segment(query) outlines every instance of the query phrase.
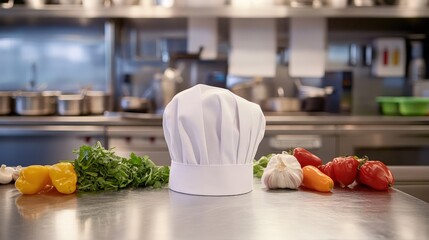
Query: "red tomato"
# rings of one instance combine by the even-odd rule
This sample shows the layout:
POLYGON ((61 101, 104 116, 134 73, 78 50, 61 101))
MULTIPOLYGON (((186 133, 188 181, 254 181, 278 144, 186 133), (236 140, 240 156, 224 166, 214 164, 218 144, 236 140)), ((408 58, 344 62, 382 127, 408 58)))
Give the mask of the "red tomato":
POLYGON ((333 168, 333 162, 329 162, 324 165, 321 165, 317 168, 320 170, 325 174, 329 176, 334 182, 334 183, 338 183, 337 182, 333 168))
POLYGON ((293 149, 293 153, 292 155, 297 159, 301 166, 301 168, 306 167, 304 166, 311 165, 317 167, 321 165, 322 165, 322 160, 317 156, 305 149, 300 147, 296 147, 298 148, 293 149))
POLYGON ((332 162, 333 166, 334 173, 337 181, 340 185, 341 187, 345 187, 353 183, 356 179, 358 172, 359 163, 360 163, 357 157, 353 156, 347 156, 345 157, 338 157, 334 158, 332 162))
POLYGON ((368 161, 362 165, 359 170, 358 178, 359 182, 377 190, 386 190, 394 184, 394 179, 393 175, 386 165, 379 161, 368 161))

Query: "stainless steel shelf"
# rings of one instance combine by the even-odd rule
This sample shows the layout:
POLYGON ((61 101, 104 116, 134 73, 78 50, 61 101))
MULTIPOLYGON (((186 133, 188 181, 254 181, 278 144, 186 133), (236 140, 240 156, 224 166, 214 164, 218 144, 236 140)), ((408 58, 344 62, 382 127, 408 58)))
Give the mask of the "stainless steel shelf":
POLYGON ((21 18, 34 17, 90 18, 176 18, 199 17, 239 18, 277 18, 300 17, 316 17, 339 18, 429 18, 429 8, 424 8, 414 9, 399 7, 358 7, 338 8, 340 9, 326 7, 320 8, 294 8, 283 6, 278 6, 243 8, 238 8, 229 6, 212 8, 178 8, 150 7, 135 6, 86 9, 79 5, 73 6, 48 5, 42 9, 34 9, 23 6, 18 6, 8 9, 0 9, 0 18, 11 17, 21 18))

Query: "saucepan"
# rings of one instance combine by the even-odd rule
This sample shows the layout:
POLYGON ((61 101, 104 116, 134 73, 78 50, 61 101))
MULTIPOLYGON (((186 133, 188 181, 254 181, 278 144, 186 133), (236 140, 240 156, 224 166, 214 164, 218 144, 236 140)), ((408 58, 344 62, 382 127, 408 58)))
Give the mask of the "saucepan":
POLYGON ((108 93, 101 91, 87 91, 86 95, 85 96, 85 104, 88 109, 88 113, 92 115, 100 115, 104 114, 105 111, 108 110, 110 96, 108 93))
POLYGON ((127 112, 133 112, 146 113, 153 112, 153 104, 151 100, 146 98, 127 96, 121 98, 121 107, 122 111, 127 112))
POLYGON ((268 99, 263 100, 261 105, 263 110, 265 111, 272 112, 296 112, 300 111, 300 103, 299 99, 290 97, 285 97, 284 94, 284 89, 280 87, 277 89, 278 95, 277 97, 266 98, 268 99))
POLYGON ((52 115, 56 113, 56 109, 57 97, 62 93, 58 91, 43 91, 39 92, 25 91, 20 91, 15 93, 15 110, 17 114, 22 115, 34 116, 41 115, 52 115))
POLYGON ((84 103, 85 96, 82 94, 62 94, 58 96, 57 105, 57 109, 58 115, 65 116, 74 116, 83 115, 87 113, 84 103))
POLYGON ((269 89, 270 89, 268 84, 263 78, 257 77, 241 83, 234 85, 230 90, 237 95, 255 103, 260 104, 269 96, 269 89))
POLYGON ((0 92, 0 115, 7 115, 12 113, 13 105, 13 92, 9 92, 5 91, 4 92, 0 92))
POLYGON ((327 96, 332 94, 334 90, 335 89, 331 86, 326 87, 322 88, 319 87, 309 86, 302 85, 300 81, 296 79, 295 83, 298 90, 298 95, 301 101, 301 107, 303 111, 312 112, 324 111, 325 109, 325 100, 327 96))

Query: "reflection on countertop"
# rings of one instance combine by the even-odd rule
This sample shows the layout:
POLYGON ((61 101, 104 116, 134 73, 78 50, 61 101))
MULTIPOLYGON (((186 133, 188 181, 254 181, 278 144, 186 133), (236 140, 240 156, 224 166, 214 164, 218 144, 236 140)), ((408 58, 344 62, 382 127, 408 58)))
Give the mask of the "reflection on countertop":
POLYGON ((67 195, 45 194, 22 196, 14 188, 12 184, 0 186, 0 222, 0 238, 17 240, 30 238, 35 240, 44 239, 209 239, 266 239, 268 235, 270 239, 429 239, 427 224, 429 220, 429 204, 395 189, 380 192, 368 188, 348 189, 335 188, 332 193, 320 193, 304 189, 294 190, 268 190, 263 187, 259 179, 255 179, 252 192, 242 195, 223 197, 195 196, 177 193, 166 188, 157 190, 145 189, 129 189, 92 193, 83 193, 67 195), (304 231, 303 225, 312 226, 304 231))

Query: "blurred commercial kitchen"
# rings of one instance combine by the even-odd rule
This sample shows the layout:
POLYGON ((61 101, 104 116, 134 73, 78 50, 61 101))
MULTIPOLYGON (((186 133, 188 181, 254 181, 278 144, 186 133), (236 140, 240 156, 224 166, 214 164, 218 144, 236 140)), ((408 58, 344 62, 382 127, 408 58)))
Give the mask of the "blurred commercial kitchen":
POLYGON ((338 0, 302 0, 204 1, 184 0, 96 1, 60 0, 54 1, 30 0, 24 1, 2 0, 0 11, 0 128, 0 162, 10 165, 49 164, 62 160, 74 159, 73 149, 100 141, 107 147, 114 147, 119 154, 128 155, 131 151, 141 155, 147 154, 158 164, 169 164, 169 155, 162 131, 162 110, 174 94, 197 84, 205 84, 226 88, 249 100, 260 104, 266 115, 267 131, 258 151, 257 157, 273 152, 280 152, 298 146, 308 148, 327 162, 337 155, 367 156, 388 163, 395 175, 399 188, 429 202, 429 79, 429 14, 427 1, 363 0, 344 1, 338 0))

